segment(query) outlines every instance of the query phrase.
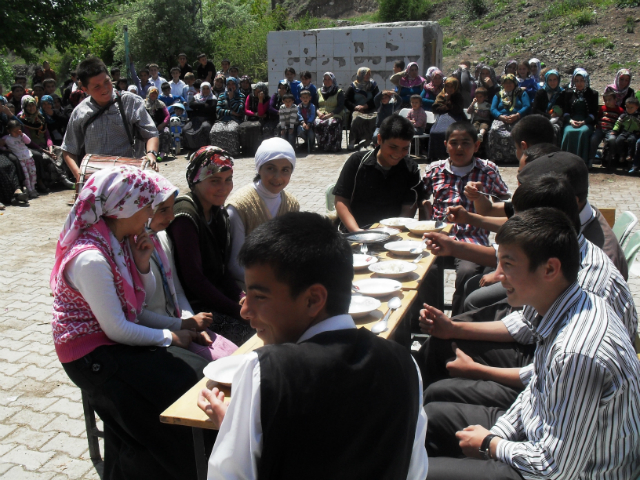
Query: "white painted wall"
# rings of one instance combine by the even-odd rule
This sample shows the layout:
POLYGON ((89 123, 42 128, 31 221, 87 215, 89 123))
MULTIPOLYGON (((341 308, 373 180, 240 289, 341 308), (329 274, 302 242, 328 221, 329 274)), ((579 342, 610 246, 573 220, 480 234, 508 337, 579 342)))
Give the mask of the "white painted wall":
POLYGON ((268 36, 268 58, 270 91, 274 93, 278 82, 284 78, 284 69, 290 66, 294 68, 298 74, 305 69, 313 74, 313 83, 319 88, 324 72, 330 71, 334 73, 341 88, 346 89, 355 78, 358 67, 371 67, 373 78, 381 89, 394 87, 388 79, 393 72, 393 65, 396 60, 404 60, 406 64, 412 61, 418 62, 422 76, 430 65, 442 67, 442 46, 443 36, 439 25, 435 22, 399 22, 386 24, 377 24, 317 30, 270 32, 268 36))

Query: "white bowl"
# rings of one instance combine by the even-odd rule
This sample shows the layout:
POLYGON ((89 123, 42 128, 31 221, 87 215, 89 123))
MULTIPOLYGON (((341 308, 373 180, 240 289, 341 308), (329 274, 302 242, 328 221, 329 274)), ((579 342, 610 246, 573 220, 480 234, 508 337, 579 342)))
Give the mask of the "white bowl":
POLYGON ((381 303, 380 301, 374 298, 366 296, 357 295, 353 295, 351 301, 349 308, 349 314, 354 318, 358 318, 363 317, 369 314, 380 307, 381 303))
POLYGON ((435 232, 439 232, 447 225, 442 223, 440 227, 436 227, 436 221, 418 221, 407 226, 408 230, 412 233, 419 235, 423 235, 424 233, 435 232))
POLYGON ((367 295, 376 297, 381 296, 386 296, 401 290, 402 284, 395 280, 380 278, 371 278, 357 281, 353 283, 358 288, 358 292, 362 295, 367 295))
POLYGON ((394 260, 390 261, 386 261, 373 265, 369 265, 369 270, 381 276, 389 278, 401 278, 416 270, 418 266, 416 264, 399 260, 394 260))
POLYGON ((246 355, 233 355, 221 358, 208 364, 203 370, 204 376, 211 380, 212 380, 224 385, 231 385, 235 374, 247 360, 246 355))
POLYGON ((382 219, 379 223, 385 227, 398 228, 403 229, 401 228, 406 228, 408 224, 416 222, 415 218, 401 217, 391 217, 393 218, 382 219))
POLYGON ((353 254, 353 265, 354 269, 358 270, 359 269, 363 269, 379 261, 376 257, 370 255, 358 254, 353 254))
POLYGON ((400 255, 416 255, 424 252, 424 243, 420 241, 399 241, 395 242, 391 242, 384 245, 385 248, 393 253, 400 255), (411 252, 411 250, 416 248, 420 250, 418 253, 411 252))

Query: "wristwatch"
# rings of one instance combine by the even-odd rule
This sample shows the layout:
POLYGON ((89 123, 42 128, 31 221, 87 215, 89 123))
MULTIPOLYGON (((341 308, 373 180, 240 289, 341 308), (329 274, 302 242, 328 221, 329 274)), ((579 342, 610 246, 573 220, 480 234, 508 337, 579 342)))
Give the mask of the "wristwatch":
POLYGON ((490 446, 491 441, 493 438, 499 436, 494 434, 488 434, 483 440, 481 445, 479 449, 479 452, 481 456, 484 460, 488 460, 491 459, 490 446))

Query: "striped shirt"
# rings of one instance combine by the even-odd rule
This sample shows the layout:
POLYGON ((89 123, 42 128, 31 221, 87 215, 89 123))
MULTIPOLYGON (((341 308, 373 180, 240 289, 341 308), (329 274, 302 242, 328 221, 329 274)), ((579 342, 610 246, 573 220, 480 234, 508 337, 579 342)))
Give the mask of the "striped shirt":
POLYGON ((497 420, 491 431, 503 439, 497 445, 496 458, 513 467, 526 479, 633 480, 640 474, 640 363, 629 340, 627 329, 607 303, 597 296, 586 292, 574 282, 554 303, 544 317, 535 319, 533 327, 537 340, 533 376, 529 384, 506 413, 497 420))

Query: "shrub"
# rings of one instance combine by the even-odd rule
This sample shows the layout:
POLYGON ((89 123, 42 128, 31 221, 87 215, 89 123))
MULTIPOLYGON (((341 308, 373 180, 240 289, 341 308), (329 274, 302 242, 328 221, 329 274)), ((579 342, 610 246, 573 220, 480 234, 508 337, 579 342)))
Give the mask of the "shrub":
POLYGON ((379 0, 379 12, 380 20, 384 22, 406 21, 413 20, 423 20, 427 18, 433 5, 431 0, 379 0))
POLYGON ((477 18, 482 16, 487 11, 487 7, 484 0, 465 0, 465 9, 468 16, 473 18, 477 18))
POLYGON ((629 33, 634 33, 635 23, 633 17, 629 17, 631 16, 627 17, 625 22, 626 28, 626 32, 629 33))

